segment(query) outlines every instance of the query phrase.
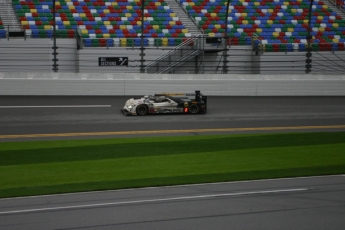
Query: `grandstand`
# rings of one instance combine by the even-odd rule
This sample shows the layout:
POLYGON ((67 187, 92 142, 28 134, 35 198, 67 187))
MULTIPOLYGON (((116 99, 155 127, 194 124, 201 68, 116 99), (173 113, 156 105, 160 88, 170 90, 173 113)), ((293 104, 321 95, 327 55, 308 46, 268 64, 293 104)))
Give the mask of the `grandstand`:
MULTIPOLYGON (((163 69, 168 73, 189 72, 187 67, 194 66, 192 72, 199 73, 213 72, 218 73, 224 72, 224 64, 241 73, 262 73, 265 63, 258 67, 257 62, 262 62, 267 56, 270 61, 269 53, 275 53, 273 57, 278 55, 281 60, 287 68, 278 71, 304 71, 306 63, 291 65, 294 58, 303 61, 307 45, 309 0, 294 0, 290 1, 280 0, 230 0, 227 23, 225 19, 228 0, 80 0, 66 0, 56 1, 56 13, 54 18, 52 0, 3 0, 8 4, 1 6, 0 18, 8 17, 11 12, 14 19, 6 21, 6 25, 0 21, 0 47, 5 38, 12 40, 10 32, 20 28, 25 39, 30 38, 36 40, 53 38, 53 28, 55 19, 56 39, 70 39, 68 47, 75 43, 78 48, 75 54, 76 58, 69 64, 79 67, 67 68, 77 71, 96 72, 110 71, 98 67, 97 62, 89 64, 98 57, 110 54, 120 56, 129 54, 133 61, 128 65, 136 69, 125 68, 120 71, 138 72, 141 64, 139 60, 140 46, 145 46, 146 58, 145 62, 146 72, 159 72, 163 69), (225 61, 230 63, 222 64, 224 57, 230 55, 225 61), (161 56, 168 52, 173 58, 166 56, 161 56), (228 40, 223 39, 227 31, 228 40), (181 57, 182 49, 187 50, 181 57), (145 11, 141 11, 143 2, 145 11), (145 19, 142 26, 142 15, 145 19), (228 50, 229 54, 223 51, 228 50)), ((345 21, 344 0, 315 0, 313 6, 313 10, 311 19, 312 51, 321 52, 320 59, 324 58, 337 67, 332 67, 335 73, 343 72, 342 66, 345 40, 345 21)), ((26 44, 18 45, 18 41, 11 44, 22 49, 26 44)), ((41 43, 34 41, 29 44, 41 43)))

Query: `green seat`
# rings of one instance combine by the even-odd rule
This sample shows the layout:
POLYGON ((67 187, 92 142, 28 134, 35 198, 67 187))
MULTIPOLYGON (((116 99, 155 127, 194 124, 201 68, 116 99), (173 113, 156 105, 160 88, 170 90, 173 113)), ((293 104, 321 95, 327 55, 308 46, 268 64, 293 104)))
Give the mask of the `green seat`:
POLYGON ((156 38, 155 40, 154 38, 154 45, 157 46, 162 46, 162 40, 160 38, 156 38))
POLYGON ((92 39, 92 47, 99 47, 99 40, 97 39, 92 39))
POLYGON ((133 39, 132 38, 128 38, 127 41, 127 46, 132 47, 134 43, 133 44, 133 39))
POLYGON ((312 50, 315 51, 319 51, 319 44, 317 43, 313 43, 312 46, 312 50))
POLYGON ((175 38, 175 45, 180 45, 182 43, 182 39, 181 38, 177 38, 176 40, 175 38))
POLYGON ((286 52, 287 49, 286 44, 279 44, 279 51, 286 52))
POLYGON ((47 37, 46 32, 45 30, 39 30, 39 37, 42 38, 46 38, 47 37))
POLYGON ((272 44, 266 44, 265 47, 265 51, 268 52, 272 52, 273 51, 273 47, 272 44))

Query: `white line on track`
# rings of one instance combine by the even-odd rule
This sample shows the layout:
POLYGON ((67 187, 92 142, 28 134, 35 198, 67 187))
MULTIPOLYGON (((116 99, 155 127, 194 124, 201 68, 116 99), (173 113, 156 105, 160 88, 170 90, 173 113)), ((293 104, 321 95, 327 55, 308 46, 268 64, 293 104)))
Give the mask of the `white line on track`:
POLYGON ((0 212, 0 215, 9 214, 27 213, 36 212, 53 211, 73 209, 88 208, 106 206, 124 205, 129 204, 151 203, 158 202, 167 201, 190 200, 210 198, 223 197, 233 196, 256 195, 278 193, 299 192, 311 190, 310 188, 296 188, 294 189, 272 190, 255 191, 249 192, 227 193, 220 194, 200 195, 194 196, 176 197, 157 199, 138 200, 130 201, 113 202, 107 203, 89 204, 83 205, 65 206, 45 208, 31 209, 4 211, 0 212))
POLYGON ((0 109, 4 109, 23 108, 94 108, 107 107, 111 107, 111 105, 61 105, 53 106, 47 105, 49 106, 0 106, 0 109))

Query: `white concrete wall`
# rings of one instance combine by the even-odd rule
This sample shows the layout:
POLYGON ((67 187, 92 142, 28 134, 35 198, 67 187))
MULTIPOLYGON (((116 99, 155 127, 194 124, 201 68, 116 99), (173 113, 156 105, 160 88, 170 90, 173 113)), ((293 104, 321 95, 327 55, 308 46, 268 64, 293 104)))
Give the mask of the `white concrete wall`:
POLYGON ((196 75, 190 74, 165 74, 161 75, 128 73, 109 74, 63 73, 0 73, 0 95, 144 95, 162 92, 193 92, 200 89, 205 95, 232 96, 345 96, 345 75, 253 75, 213 74, 215 75, 203 74, 196 75))

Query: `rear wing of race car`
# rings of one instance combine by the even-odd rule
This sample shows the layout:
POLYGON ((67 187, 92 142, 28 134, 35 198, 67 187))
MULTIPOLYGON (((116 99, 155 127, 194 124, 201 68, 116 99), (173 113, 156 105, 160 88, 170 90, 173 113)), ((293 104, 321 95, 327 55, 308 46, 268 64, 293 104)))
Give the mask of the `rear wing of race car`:
POLYGON ((195 91, 195 101, 203 101, 205 105, 205 109, 207 106, 207 96, 204 95, 199 92, 201 91, 195 91))
POLYGON ((198 89, 194 94, 186 94, 186 96, 193 97, 194 97, 194 101, 199 102, 204 102, 205 106, 205 109, 207 109, 207 96, 203 95, 198 89))

